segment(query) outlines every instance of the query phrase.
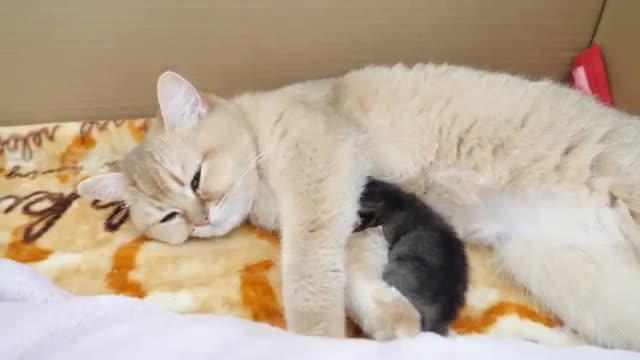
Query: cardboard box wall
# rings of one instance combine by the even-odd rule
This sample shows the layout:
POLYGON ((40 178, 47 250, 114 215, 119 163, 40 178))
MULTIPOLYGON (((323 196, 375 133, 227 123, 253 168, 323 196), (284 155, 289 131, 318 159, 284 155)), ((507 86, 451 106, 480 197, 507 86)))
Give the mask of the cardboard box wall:
POLYGON ((0 6, 0 125, 23 124, 42 122, 129 118, 155 114, 155 79, 162 70, 171 69, 181 72, 203 89, 226 96, 246 90, 269 88, 300 80, 337 75, 349 69, 370 63, 421 62, 429 61, 462 64, 540 77, 566 79, 573 56, 590 44, 595 35, 602 42, 612 81, 614 99, 625 109, 640 112, 639 30, 640 24, 633 21, 632 11, 638 16, 640 0, 542 0, 530 1, 496 0, 324 0, 192 0, 181 2, 169 0, 56 1, 2 0, 0 6))

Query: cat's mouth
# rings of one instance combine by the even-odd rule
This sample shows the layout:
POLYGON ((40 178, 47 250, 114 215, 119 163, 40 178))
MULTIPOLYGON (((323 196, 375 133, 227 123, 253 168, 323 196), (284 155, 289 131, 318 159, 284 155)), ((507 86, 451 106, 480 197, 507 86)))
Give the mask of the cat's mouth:
POLYGON ((216 237, 225 235, 231 231, 241 223, 243 212, 235 206, 230 206, 225 211, 216 213, 215 216, 209 215, 206 222, 200 222, 192 224, 194 225, 191 235, 195 237, 216 237))
POLYGON ((192 236, 198 237, 223 236, 230 232, 242 224, 248 216, 253 203, 253 195, 256 191, 234 191, 227 194, 223 202, 210 205, 207 212, 206 222, 191 223, 195 226, 192 231, 192 236))

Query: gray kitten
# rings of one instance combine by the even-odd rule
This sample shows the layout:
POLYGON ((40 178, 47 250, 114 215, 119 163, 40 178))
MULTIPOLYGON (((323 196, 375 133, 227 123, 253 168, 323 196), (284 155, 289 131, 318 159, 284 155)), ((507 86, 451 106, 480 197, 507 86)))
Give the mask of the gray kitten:
POLYGON ((383 279, 390 285, 396 288, 411 302, 421 315, 421 331, 429 331, 445 335, 464 302, 468 281, 467 259, 463 244, 449 224, 438 214, 416 196, 386 182, 370 179, 361 197, 360 222, 355 232, 371 227, 382 226, 384 236, 389 246, 388 262, 383 273, 383 279))

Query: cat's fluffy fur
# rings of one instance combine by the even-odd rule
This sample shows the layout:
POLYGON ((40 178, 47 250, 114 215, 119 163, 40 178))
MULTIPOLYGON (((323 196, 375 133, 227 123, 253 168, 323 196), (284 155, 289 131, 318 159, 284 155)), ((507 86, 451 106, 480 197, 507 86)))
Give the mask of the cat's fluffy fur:
POLYGON ((421 330, 447 335, 450 324, 456 317, 464 302, 468 281, 466 253, 462 242, 451 227, 442 217, 416 196, 392 184, 371 178, 367 183, 361 197, 359 214, 360 222, 354 231, 361 231, 367 228, 381 226, 389 248, 388 261, 383 270, 383 278, 386 283, 400 291, 416 308, 421 315, 421 330))
POLYGON ((445 65, 422 64, 417 66, 369 67, 333 79, 305 82, 271 91, 246 94, 208 105, 190 84, 174 73, 164 73, 158 84, 159 103, 168 130, 148 139, 121 161, 123 172, 107 174, 84 181, 78 192, 89 197, 127 200, 134 224, 154 238, 173 243, 182 243, 191 232, 200 235, 222 233, 248 217, 255 223, 282 230, 283 302, 288 328, 300 333, 342 336, 345 293, 349 310, 368 333, 380 338, 403 336, 416 332, 419 319, 403 297, 380 280, 386 257, 384 239, 373 230, 350 235, 357 218, 358 198, 368 175, 395 183, 421 197, 448 220, 462 238, 492 245, 505 269, 569 326, 597 344, 640 350, 640 292, 639 231, 636 219, 640 213, 640 125, 639 118, 602 106, 586 96, 548 81, 532 82, 519 77, 445 65), (202 162, 202 188, 195 194, 187 185, 202 162), (181 212, 171 225, 157 223, 170 211, 181 212), (194 229, 207 213, 212 226, 194 229))

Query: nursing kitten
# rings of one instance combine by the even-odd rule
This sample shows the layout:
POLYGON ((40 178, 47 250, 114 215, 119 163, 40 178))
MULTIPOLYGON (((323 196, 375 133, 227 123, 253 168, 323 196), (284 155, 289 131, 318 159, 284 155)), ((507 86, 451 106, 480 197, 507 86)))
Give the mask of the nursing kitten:
POLYGON ((414 66, 371 66, 334 78, 304 82, 269 91, 246 93, 232 98, 207 101, 185 78, 167 71, 158 79, 158 99, 165 129, 146 139, 118 163, 121 171, 95 176, 78 185, 78 193, 88 198, 127 201, 134 226, 151 238, 178 245, 190 237, 223 235, 246 220, 281 232, 283 306, 288 330, 308 335, 344 336, 345 307, 366 333, 380 340, 411 335, 420 329, 419 315, 404 296, 381 279, 386 260, 386 242, 377 228, 354 233, 361 192, 369 176, 399 185, 420 197, 451 224, 462 239, 492 246, 500 266, 567 325, 595 344, 640 350, 640 314, 632 304, 640 304, 640 130, 640 118, 604 106, 588 96, 549 81, 531 81, 515 76, 447 65, 421 64, 414 66))
POLYGON ((383 272, 383 278, 388 284, 397 289, 415 306, 421 316, 421 329, 446 335, 450 324, 456 317, 459 310, 464 303, 466 289, 468 284, 467 261, 464 245, 455 232, 443 218, 416 196, 403 190, 396 186, 379 180, 371 179, 367 184, 361 198, 360 223, 354 231, 359 231, 371 227, 382 226, 384 236, 389 245, 388 261, 383 272))

